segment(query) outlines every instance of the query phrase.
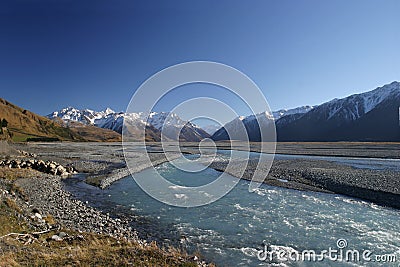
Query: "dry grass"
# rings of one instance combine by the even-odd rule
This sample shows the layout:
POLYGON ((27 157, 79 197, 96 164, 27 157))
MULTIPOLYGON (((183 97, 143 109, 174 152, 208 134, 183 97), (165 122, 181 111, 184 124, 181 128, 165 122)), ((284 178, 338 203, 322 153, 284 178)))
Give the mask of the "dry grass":
POLYGON ((4 201, 4 202, 7 206, 9 208, 17 212, 21 213, 22 211, 21 209, 16 202, 12 199, 7 197, 4 201))
MULTIPOLYGON (((7 234, 11 232, 17 232, 22 233, 27 231, 28 229, 27 224, 20 219, 15 215, 21 211, 20 207, 13 201, 8 198, 1 202, 0 203, 0 236, 7 234), (8 199, 9 201, 6 200, 8 199)), ((3 265, 0 261, 0 266, 4 266, 3 265)))
POLYGON ((43 217, 44 221, 50 225, 55 225, 57 223, 53 216, 49 214, 43 217))
MULTIPOLYGON (((42 235, 33 243, 27 245, 11 236, 0 239, 0 258, 0 266, 197 266, 196 263, 187 261, 188 256, 184 253, 176 249, 162 250, 154 243, 147 246, 131 241, 121 240, 108 236, 91 233, 81 233, 65 230, 69 237, 75 237, 70 240, 66 239, 63 241, 52 241, 50 237, 58 232, 50 232, 42 235)), ((31 232, 25 224, 20 222, 12 213, 4 214, 5 209, 12 210, 7 207, 1 207, 2 214, 0 216, 0 235, 4 235, 10 233, 26 233, 31 232)))
MULTIPOLYGON (((55 233, 50 233, 42 237, 39 241, 29 245, 24 245, 17 241, 11 237, 8 237, 3 241, 7 247, 13 247, 13 251, 8 251, 4 254, 0 254, 0 266, 16 266, 20 265, 25 266, 196 266, 195 262, 186 262, 186 257, 182 252, 175 250, 163 251, 154 244, 147 246, 143 246, 137 243, 120 240, 107 236, 103 236, 89 233, 82 234, 84 240, 60 241, 55 241, 45 242, 44 239, 55 233)), ((77 233, 68 232, 71 237, 77 233)))
POLYGON ((3 166, 4 167, 0 167, 0 178, 3 178, 10 181, 14 181, 19 178, 29 178, 36 177, 41 174, 40 173, 40 172, 30 169, 11 169, 7 167, 3 166))

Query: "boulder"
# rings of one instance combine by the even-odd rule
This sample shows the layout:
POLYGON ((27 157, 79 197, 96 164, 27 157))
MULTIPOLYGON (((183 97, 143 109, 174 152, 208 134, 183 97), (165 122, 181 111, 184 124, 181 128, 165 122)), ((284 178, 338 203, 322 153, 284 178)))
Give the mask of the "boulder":
POLYGON ((66 170, 63 166, 59 165, 60 166, 57 166, 56 170, 56 174, 59 175, 61 175, 66 172, 66 170))
POLYGON ((34 216, 37 220, 42 220, 43 219, 40 213, 35 213, 34 216))

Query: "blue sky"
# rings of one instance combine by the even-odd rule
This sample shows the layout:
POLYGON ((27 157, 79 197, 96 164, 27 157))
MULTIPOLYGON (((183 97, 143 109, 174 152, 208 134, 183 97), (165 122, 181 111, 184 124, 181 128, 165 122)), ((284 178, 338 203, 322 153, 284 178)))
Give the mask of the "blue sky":
MULTIPOLYGON (((329 1, 310 0, 297 1, 131 1, 13 0, 0 2, 0 96, 18 105, 43 115, 69 105, 81 108, 103 109, 108 106, 116 110, 125 110, 130 98, 143 81, 164 68, 182 62, 196 60, 210 60, 230 65, 247 74, 261 88, 273 110, 311 104, 319 104, 337 97, 342 97, 368 90, 400 79, 400 15, 400 1, 341 0, 329 1)), ((195 86, 170 98, 177 102, 195 96, 212 96, 215 88, 195 86)), ((230 96, 217 93, 218 97, 233 103, 237 101, 230 96)), ((158 108, 167 110, 174 104, 165 100, 158 108)), ((238 107, 238 113, 247 113, 246 108, 238 107)))

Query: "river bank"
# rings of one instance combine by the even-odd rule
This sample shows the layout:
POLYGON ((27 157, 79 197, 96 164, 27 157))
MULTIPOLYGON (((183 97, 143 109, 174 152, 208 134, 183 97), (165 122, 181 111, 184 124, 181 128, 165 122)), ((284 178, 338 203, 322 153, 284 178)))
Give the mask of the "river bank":
MULTIPOLYGON (((79 265, 94 265, 115 266, 131 264, 145 266, 209 266, 204 262, 199 260, 199 256, 191 256, 180 250, 172 248, 163 249, 154 242, 148 242, 144 239, 139 238, 136 230, 131 227, 130 221, 122 216, 117 216, 102 212, 88 204, 77 199, 64 189, 63 179, 74 179, 63 176, 49 174, 27 167, 12 168, 3 165, 0 169, 0 266, 38 265, 57 266, 68 264, 79 265)), ((112 161, 99 161, 98 154, 82 153, 81 149, 85 147, 89 150, 90 145, 67 146, 69 150, 58 150, 59 144, 46 150, 42 148, 31 149, 40 152, 35 156, 41 161, 56 159, 64 165, 71 168, 75 165, 88 171, 92 167, 92 173, 104 170, 110 170, 119 166, 118 156, 108 158, 112 161), (77 155, 81 155, 77 161, 77 155)), ((22 162, 28 155, 12 155, 22 162)), ((25 149, 29 148, 25 145, 21 146, 25 149)))

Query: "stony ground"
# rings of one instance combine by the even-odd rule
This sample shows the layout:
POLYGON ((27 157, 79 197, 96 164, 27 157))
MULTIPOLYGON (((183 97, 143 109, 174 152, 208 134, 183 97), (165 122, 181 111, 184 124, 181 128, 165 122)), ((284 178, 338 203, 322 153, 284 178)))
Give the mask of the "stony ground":
POLYGON ((102 234, 106 234, 111 236, 129 239, 135 239, 137 236, 134 230, 129 227, 129 222, 123 221, 119 219, 112 218, 108 215, 100 212, 71 197, 69 193, 63 190, 60 178, 47 175, 41 175, 38 177, 23 179, 19 179, 15 182, 15 186, 21 188, 25 194, 29 196, 29 205, 25 207, 32 210, 35 209, 41 214, 51 214, 53 218, 64 226, 70 229, 83 232, 90 232, 102 234))

